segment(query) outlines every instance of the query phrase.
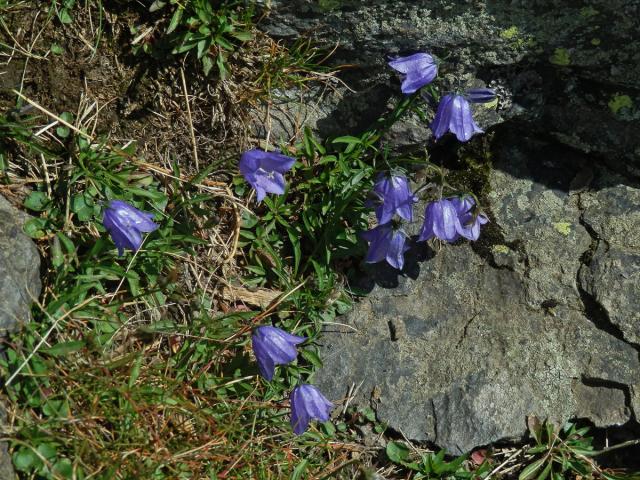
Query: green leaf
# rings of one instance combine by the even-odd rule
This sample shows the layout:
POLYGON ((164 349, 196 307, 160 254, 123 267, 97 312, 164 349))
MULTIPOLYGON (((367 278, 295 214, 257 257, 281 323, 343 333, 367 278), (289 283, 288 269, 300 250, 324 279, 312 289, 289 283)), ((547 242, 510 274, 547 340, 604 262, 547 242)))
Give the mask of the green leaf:
POLYGON ((69 405, 66 399, 48 399, 42 407, 42 412, 47 416, 51 418, 68 418, 70 413, 69 405))
POLYGON ((219 51, 216 62, 219 70, 220 76, 220 77, 223 81, 225 79, 227 75, 227 71, 223 55, 219 51))
POLYGON ((41 238, 46 235, 45 230, 46 223, 46 219, 40 218, 32 218, 26 221, 23 228, 26 235, 32 238, 36 239, 41 238))
POLYGON ((53 469, 53 473, 59 477, 70 480, 74 478, 73 465, 69 459, 65 458, 61 458, 54 464, 53 469))
POLYGON ((248 41, 252 39, 253 35, 248 31, 235 31, 231 33, 232 36, 241 41, 248 41))
POLYGON ((56 449, 55 445, 48 443, 42 443, 36 449, 38 453, 48 460, 50 460, 56 457, 57 453, 57 449, 56 449))
POLYGON ((152 4, 149 9, 149 12, 153 13, 154 12, 161 9, 167 4, 167 0, 155 0, 152 4))
POLYGON ((41 467, 43 462, 41 460, 34 451, 27 447, 21 447, 12 455, 13 464, 17 470, 25 472, 29 472, 41 467))
POLYGON ((553 464, 552 462, 548 462, 547 464, 541 473, 538 477, 537 480, 546 480, 546 478, 550 475, 553 464))
POLYGON ((319 369, 322 368, 323 365, 321 360, 317 353, 311 350, 302 350, 301 353, 302 357, 310 363, 315 367, 319 369))
POLYGON ((52 243, 51 250, 51 260, 54 267, 57 268, 61 267, 64 263, 64 257, 59 237, 55 236, 52 243))
POLYGON ((54 356, 65 356, 71 353, 76 352, 82 349, 86 346, 86 342, 79 340, 77 341, 72 341, 62 342, 48 348, 41 348, 41 352, 54 356))
POLYGON ((523 469, 519 476, 519 480, 528 480, 534 477, 539 469, 541 468, 545 461, 545 458, 536 461, 532 463, 523 469))
POLYGON ((332 143, 337 144, 359 144, 362 142, 360 138, 355 137, 351 136, 342 136, 335 138, 332 142, 332 143))
POLYGON ((67 8, 63 8, 58 11, 58 17, 61 23, 65 24, 69 24, 73 22, 73 19, 70 12, 67 8))
POLYGON ((397 463, 404 463, 408 457, 410 452, 409 447, 402 443, 394 441, 392 441, 387 444, 386 448, 386 452, 387 456, 392 462, 397 463))
MULTIPOLYGON (((70 129, 62 124, 56 128, 56 132, 59 137, 63 138, 67 138, 70 134, 70 129)), ((73 122, 73 115, 69 112, 63 112, 60 116, 61 119, 70 124, 73 122)))
POLYGON ((93 206, 89 206, 86 201, 84 194, 77 194, 72 197, 71 209, 77 216, 80 221, 84 222, 88 221, 92 218, 94 210, 93 206))
POLYGON ((166 32, 168 34, 172 33, 177 27, 179 24, 182 18, 184 10, 183 7, 179 6, 174 12, 166 32))
POLYGON ((136 358, 132 367, 128 384, 129 388, 133 388, 140 374, 143 357, 142 355, 138 355, 136 358))
MULTIPOLYGON (((203 68, 203 72, 205 76, 208 76, 214 65, 214 63, 212 59, 209 55, 205 55, 201 60, 203 68)), ((213 167, 217 164, 212 164, 213 167)))
POLYGON ((308 459, 303 459, 296 467, 293 472, 291 476, 291 480, 299 480, 306 477, 302 476, 307 467, 308 463, 308 459))
POLYGON ((51 52, 55 55, 61 55, 64 53, 64 49, 59 45, 57 43, 53 43, 50 47, 51 52))
POLYGON ((36 191, 32 191, 26 198, 24 202, 25 208, 36 211, 43 211, 49 203, 49 199, 48 195, 44 192, 36 191))

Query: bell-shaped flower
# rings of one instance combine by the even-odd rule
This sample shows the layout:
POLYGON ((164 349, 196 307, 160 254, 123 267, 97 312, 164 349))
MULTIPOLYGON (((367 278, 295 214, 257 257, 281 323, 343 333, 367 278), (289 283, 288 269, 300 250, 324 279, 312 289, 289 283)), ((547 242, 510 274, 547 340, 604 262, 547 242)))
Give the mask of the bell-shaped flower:
POLYGON ((405 94, 410 94, 415 92, 422 87, 432 82, 437 74, 438 68, 432 56, 426 53, 417 53, 412 55, 404 57, 399 57, 389 62, 389 66, 400 73, 402 77, 401 91, 405 94))
POLYGON ((474 241, 479 238, 481 226, 489 222, 489 219, 483 214, 475 211, 476 203, 474 199, 470 196, 466 196, 462 198, 452 198, 451 201, 457 213, 459 221, 459 226, 457 232, 462 236, 470 240, 474 241))
POLYGON ((395 214, 408 221, 413 221, 413 205, 417 200, 411 192, 408 179, 403 175, 382 173, 378 177, 374 186, 373 191, 374 201, 368 202, 368 206, 373 206, 379 223, 384 224, 390 222, 395 214))
POLYGON ((468 141, 474 134, 483 132, 474 121, 469 103, 462 95, 452 94, 444 96, 440 102, 434 119, 431 126, 434 136, 436 140, 440 138, 448 131, 456 135, 457 139, 462 142, 468 141))
POLYGON ((259 203, 265 197, 266 193, 283 194, 285 190, 285 186, 284 173, 291 169, 296 159, 284 155, 278 152, 269 152, 259 149, 252 149, 242 154, 239 165, 240 171, 247 182, 256 190, 257 200, 259 203))
POLYGON ((365 260, 368 263, 376 263, 385 260, 393 267, 399 270, 403 269, 404 261, 404 253, 410 248, 406 245, 407 235, 403 230, 394 226, 393 222, 381 225, 360 234, 362 238, 369 242, 369 248, 365 260))
POLYGON ((153 222, 153 214, 141 211, 126 202, 119 200, 111 200, 103 215, 103 225, 109 232, 118 250, 119 257, 121 256, 125 248, 137 251, 142 244, 142 232, 148 233, 157 229, 159 225, 153 222))
POLYGON ((477 88, 473 89, 470 89, 465 92, 464 96, 469 102, 474 103, 487 103, 492 101, 496 98, 496 94, 494 90, 487 88, 477 88))
POLYGON ((454 242, 459 236, 459 230, 461 230, 460 222, 458 216, 458 212, 450 199, 441 199, 437 201, 431 202, 426 206, 424 223, 420 232, 418 241, 426 241, 434 237, 447 242, 454 242))
POLYGON ((294 389, 290 395, 291 413, 291 423, 294 433, 298 435, 304 433, 312 419, 316 419, 325 422, 329 420, 333 404, 325 398, 323 394, 314 386, 309 384, 302 384, 294 389))
POLYGON ((270 381, 273 377, 276 365, 282 365, 287 364, 296 359, 297 355, 296 346, 306 340, 306 338, 293 335, 288 333, 281 329, 271 326, 262 326, 255 329, 252 335, 252 345, 254 354, 256 358, 261 375, 266 379, 270 381))

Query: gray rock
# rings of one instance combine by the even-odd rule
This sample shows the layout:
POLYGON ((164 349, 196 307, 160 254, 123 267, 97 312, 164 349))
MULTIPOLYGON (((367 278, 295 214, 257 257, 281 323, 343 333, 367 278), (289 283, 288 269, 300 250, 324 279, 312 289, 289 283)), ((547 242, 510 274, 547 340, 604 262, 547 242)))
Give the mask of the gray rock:
MULTIPOLYGON (((560 424, 574 417, 589 418, 598 426, 622 425, 639 415, 636 391, 640 370, 638 348, 624 339, 610 323, 635 316, 637 283, 630 279, 624 292, 611 279, 633 274, 632 267, 606 256, 609 267, 597 266, 598 248, 591 262, 588 257, 599 240, 593 237, 596 227, 625 253, 634 246, 640 220, 631 212, 638 190, 632 187, 595 185, 589 190, 592 176, 584 173, 588 160, 562 149, 554 151, 541 142, 516 135, 500 138, 489 180, 492 191, 488 199, 492 222, 478 244, 443 245, 435 255, 426 250, 413 254, 402 276, 381 264, 370 267, 361 285, 371 287, 371 293, 340 321, 346 328, 329 327, 322 338, 324 368, 316 375, 316 382, 331 400, 341 401, 352 384, 360 387, 352 403, 374 407, 380 420, 414 440, 431 441, 455 454, 500 440, 521 438, 527 434, 526 417, 532 414, 560 424), (617 308, 610 321, 594 314, 584 282, 587 272, 591 283, 601 288, 592 296, 606 308, 617 308)), ((600 179, 608 175, 603 169, 595 175, 600 179)))
POLYGON ((587 196, 584 201, 585 210, 583 220, 592 230, 598 241, 597 246, 589 263, 582 268, 580 278, 581 286, 602 309, 606 320, 616 326, 626 340, 640 347, 640 190, 618 183, 621 179, 613 177, 605 180, 612 185, 603 188, 593 195, 587 196))
MULTIPOLYGON (((0 243, 2 247, 0 251, 0 335, 22 323, 28 321, 30 317, 30 309, 34 299, 37 299, 40 293, 41 285, 39 274, 40 258, 37 249, 33 243, 22 231, 22 226, 25 220, 26 216, 11 206, 4 198, 0 196, 0 243)), ((15 477, 13 470, 11 459, 7 452, 7 447, 4 442, 0 442, 0 478, 9 480, 15 477)), ((0 425, 4 424, 5 418, 4 406, 0 405, 0 425)))
POLYGON ((10 330, 20 323, 29 321, 30 309, 33 302, 40 294, 41 284, 39 276, 40 259, 37 249, 33 243, 22 231, 23 218, 4 198, 0 197, 0 243, 2 247, 0 251, 0 332, 10 330))
MULTIPOLYGON (((418 51, 429 51, 441 58, 439 81, 443 91, 492 84, 500 93, 498 109, 475 108, 477 121, 484 130, 514 117, 535 122, 562 142, 586 152, 599 153, 610 167, 640 177, 640 48, 636 20, 640 15, 640 4, 636 2, 595 0, 585 7, 558 0, 491 2, 436 0, 379 0, 364 2, 341 0, 266 0, 260 3, 270 6, 269 15, 261 25, 270 35, 291 40, 307 34, 329 50, 338 47, 332 61, 335 65, 346 64, 352 66, 342 76, 355 92, 336 87, 345 100, 324 106, 326 119, 312 123, 322 136, 333 133, 332 125, 361 125, 363 129, 390 107, 389 99, 399 99, 398 77, 385 64, 390 56, 418 51)), ((433 114, 433 107, 426 106, 427 122, 409 118, 399 123, 387 140, 394 146, 422 150, 431 136, 426 124, 433 114)))

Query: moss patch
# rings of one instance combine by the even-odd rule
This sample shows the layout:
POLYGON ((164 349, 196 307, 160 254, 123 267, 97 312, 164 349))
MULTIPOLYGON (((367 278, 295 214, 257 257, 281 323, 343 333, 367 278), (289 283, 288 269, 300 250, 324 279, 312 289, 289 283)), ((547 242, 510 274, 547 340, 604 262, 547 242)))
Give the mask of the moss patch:
POLYGON ((555 222, 551 224, 553 225, 553 226, 556 231, 564 236, 566 236, 570 235, 571 231, 571 226, 572 224, 568 222, 555 222))
POLYGON ((571 57, 570 53, 567 49, 563 48, 556 48, 553 54, 549 57, 549 61, 553 64, 557 65, 564 66, 570 65, 571 61, 571 57))
POLYGON ((634 106, 632 99, 627 95, 615 94, 617 95, 613 95, 608 103, 608 105, 613 114, 616 115, 621 111, 619 110, 626 108, 630 109, 634 106))

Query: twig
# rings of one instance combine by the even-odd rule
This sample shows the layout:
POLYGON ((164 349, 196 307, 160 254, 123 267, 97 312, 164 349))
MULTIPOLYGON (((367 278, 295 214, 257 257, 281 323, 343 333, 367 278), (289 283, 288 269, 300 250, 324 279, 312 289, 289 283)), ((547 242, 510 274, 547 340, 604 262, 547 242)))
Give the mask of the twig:
POLYGON ((521 454, 524 449, 524 447, 517 450, 503 462, 499 465, 487 475, 486 480, 489 480, 494 475, 497 473, 515 457, 520 454, 521 454))
MULTIPOLYGON (((23 362, 9 378, 5 384, 5 387, 10 385, 13 380, 28 363, 46 341, 48 337, 61 321, 75 311, 86 305, 98 297, 97 296, 93 296, 74 307, 59 318, 55 320, 53 324, 41 339, 36 346, 23 362)), ((51 319, 52 318, 42 305, 41 307, 44 313, 51 319)))
POLYGON ((189 99, 186 81, 183 68, 180 69, 182 83, 187 111, 188 119, 189 121, 190 133, 193 151, 193 156, 195 164, 196 170, 199 171, 199 163, 197 149, 197 145, 193 125, 189 99))
POLYGON ((18 91, 12 88, 12 93, 17 95, 28 103, 34 107, 65 126, 80 135, 86 138, 91 141, 94 140, 92 136, 82 131, 70 123, 41 106, 18 91))

